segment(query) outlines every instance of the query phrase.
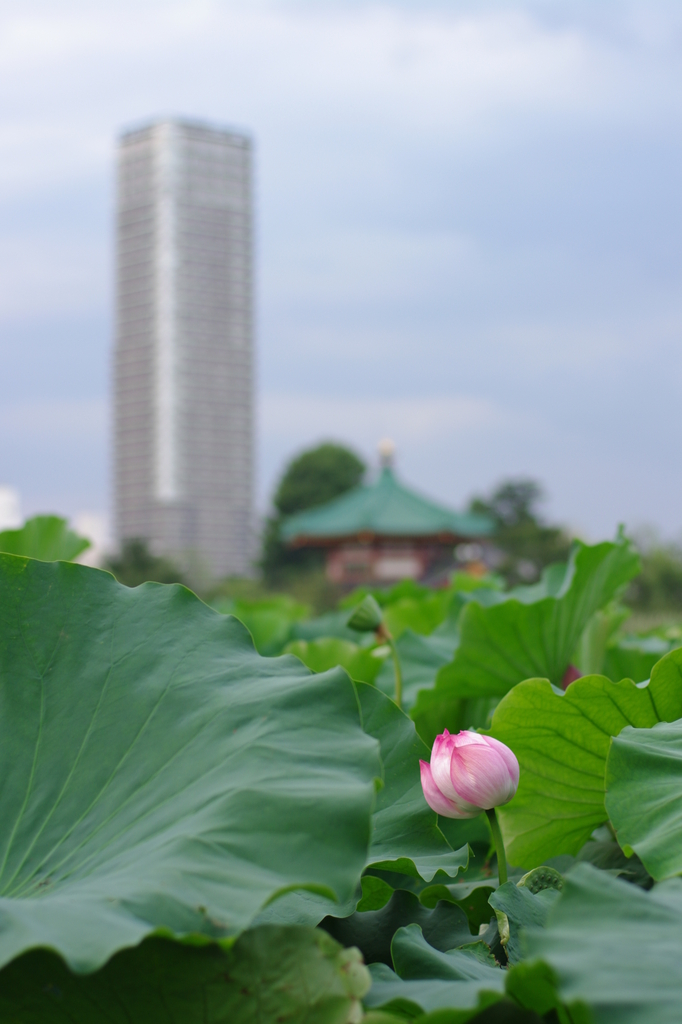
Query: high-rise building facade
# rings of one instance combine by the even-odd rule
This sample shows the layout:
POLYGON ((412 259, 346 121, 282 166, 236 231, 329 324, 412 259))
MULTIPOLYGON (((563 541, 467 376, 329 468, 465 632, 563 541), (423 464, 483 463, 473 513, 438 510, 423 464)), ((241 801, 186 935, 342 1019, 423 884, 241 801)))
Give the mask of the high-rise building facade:
POLYGON ((144 538, 154 552, 193 562, 215 577, 249 572, 252 553, 252 483, 253 447, 251 142, 246 136, 192 122, 163 120, 122 135, 119 150, 117 240, 117 323, 115 353, 115 511, 117 540, 144 538))

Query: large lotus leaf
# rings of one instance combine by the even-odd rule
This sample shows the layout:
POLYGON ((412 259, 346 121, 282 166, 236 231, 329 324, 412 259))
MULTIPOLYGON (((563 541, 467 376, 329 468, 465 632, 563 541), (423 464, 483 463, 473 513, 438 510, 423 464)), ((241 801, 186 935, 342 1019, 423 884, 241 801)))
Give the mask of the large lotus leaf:
POLYGON ((283 653, 292 653, 314 672, 322 672, 337 666, 344 667, 353 680, 369 683, 374 683, 388 652, 382 647, 369 649, 361 647, 356 643, 334 637, 328 637, 310 641, 292 640, 284 649, 283 653))
MULTIPOLYGON (((420 690, 433 687, 438 671, 452 660, 457 640, 450 635, 433 634, 429 636, 424 636, 406 628, 396 643, 403 676, 402 705, 408 711, 414 706, 420 690)), ((385 661, 376 679, 376 685, 391 697, 395 697, 395 678, 392 660, 385 661)))
POLYGON ((77 972, 93 971, 121 947, 132 946, 160 927, 178 935, 233 936, 248 926, 265 903, 291 888, 308 887, 344 901, 352 897, 367 856, 376 777, 381 774, 377 743, 362 730, 353 686, 343 670, 312 676, 293 658, 261 659, 241 623, 214 612, 183 587, 146 584, 133 590, 120 585, 107 573, 68 563, 46 563, 2 555, 0 561, 0 814, 4 825, 0 851, 0 965, 34 946, 54 949, 77 972))
MULTIPOLYGON (((517 1018, 510 1015, 509 1024, 540 1024, 540 1020, 548 1024, 594 1024, 594 1020, 587 1006, 582 1003, 573 1002, 569 1008, 558 997, 555 974, 549 966, 542 961, 535 960, 531 963, 523 961, 507 971, 506 984, 507 995, 513 999, 518 1006, 532 1012, 526 1016, 521 1009, 517 1018)), ((507 1024, 506 1017, 503 1024, 507 1024)))
POLYGON ((587 865, 580 865, 566 877, 563 893, 550 913, 547 926, 541 930, 529 930, 526 934, 527 952, 549 964, 558 978, 560 995, 565 1002, 588 1004, 594 1024, 679 1024, 682 1001, 682 974, 679 969, 682 956, 682 885, 677 879, 662 883, 649 892, 587 865))
POLYGON ((382 908, 388 903, 394 892, 393 887, 382 878, 377 875, 371 874, 364 874, 361 881, 362 896, 357 905, 357 910, 361 912, 372 910, 378 910, 382 908))
MULTIPOLYGON (((420 1024, 464 1024, 470 1020, 488 1024, 540 1024, 541 1020, 580 1024, 592 1024, 591 1018, 578 1004, 571 1005, 569 1016, 557 997, 555 977, 550 968, 541 962, 524 963, 506 972, 499 968, 486 945, 479 941, 445 952, 436 951, 425 940, 416 926, 412 925, 398 930, 392 944, 396 973, 383 964, 371 965, 372 987, 364 1000, 366 1005, 380 1007, 420 1024)), ((375 1022, 369 1013, 366 1024, 375 1022)), ((377 1015, 376 1024, 384 1024, 377 1015)))
POLYGON ((343 610, 329 612, 312 619, 297 620, 291 627, 291 639, 313 640, 330 637, 348 640, 361 645, 375 643, 372 634, 361 633, 348 627, 347 622, 349 615, 349 610, 343 610))
POLYGON ((419 895, 420 901, 424 906, 432 908, 441 900, 452 903, 460 907, 466 914, 472 934, 478 934, 481 925, 487 925, 493 915, 488 901, 490 896, 495 890, 491 884, 483 884, 479 881, 446 884, 434 884, 423 889, 419 895))
POLYGON ((498 811, 510 861, 529 869, 558 854, 576 854, 595 829, 609 818, 604 804, 606 759, 611 739, 629 724, 648 729, 660 721, 673 721, 682 716, 682 653, 674 650, 654 667, 649 685, 636 685, 629 680, 614 683, 601 676, 586 676, 571 684, 565 693, 556 690, 545 680, 528 680, 515 687, 497 706, 490 733, 513 749, 521 768, 520 784, 513 800, 498 811))
POLYGON ((612 829, 605 825, 596 830, 592 837, 583 847, 580 851, 577 858, 568 857, 569 864, 564 865, 562 870, 567 871, 576 861, 589 863, 601 870, 605 870, 614 875, 648 890, 653 884, 654 880, 647 870, 638 856, 632 853, 628 856, 620 847, 613 834, 612 829))
POLYGON ((555 888, 544 888, 535 893, 525 886, 520 886, 511 882, 506 882, 491 894, 489 901, 495 911, 500 935, 510 964, 515 965, 523 959, 524 953, 521 934, 524 928, 544 925, 550 910, 559 895, 559 890, 555 888))
POLYGON ((235 615, 247 628, 251 634, 258 652, 269 657, 281 653, 290 638, 293 624, 308 615, 310 610, 308 606, 299 602, 287 595, 276 595, 262 600, 249 600, 245 599, 217 602, 216 606, 222 613, 235 615))
POLYGON ((97 972, 87 975, 72 974, 58 956, 46 950, 35 950, 18 958, 0 972, 0 1020, 17 1024, 169 1024, 304 1024, 348 1024, 359 1020, 360 998, 366 993, 371 979, 356 950, 344 950, 322 930, 265 926, 243 933, 232 946, 225 942, 191 947, 160 938, 147 938, 137 949, 120 951, 97 972))
POLYGON ((497 1002, 504 994, 505 974, 495 962, 488 948, 483 942, 470 943, 468 948, 445 951, 434 948, 424 936, 418 924, 413 923, 396 930, 391 947, 392 957, 396 973, 382 963, 371 966, 372 987, 365 998, 365 1005, 397 1010, 413 1008, 428 1011, 447 1008, 460 1009, 479 1009, 497 1002))
POLYGON ((362 1024, 389 1024, 408 1021, 417 1024, 466 1024, 480 1021, 480 1024, 541 1024, 540 1020, 508 1002, 500 992, 481 991, 475 982, 452 981, 435 979, 421 980, 404 980, 382 963, 371 966, 372 986, 364 1001, 366 1007, 379 1008, 376 1018, 370 1010, 362 1024))
POLYGON ((630 678, 636 682, 643 681, 649 678, 655 664, 672 649, 678 645, 678 641, 672 642, 656 635, 645 637, 625 637, 608 647, 605 654, 603 672, 608 678, 615 679, 630 678))
POLYGON ((411 579, 403 579, 388 589, 381 587, 371 587, 364 585, 357 587, 339 601, 339 609, 353 609, 370 593, 381 607, 387 607, 405 598, 410 598, 416 600, 426 597, 432 592, 430 588, 411 579))
POLYGON ((396 890, 386 905, 377 911, 357 912, 346 918, 326 917, 321 926, 344 946, 357 946, 361 951, 366 963, 381 962, 391 966, 391 943, 398 928, 408 924, 419 925, 431 945, 440 950, 446 950, 472 941, 468 921, 464 912, 458 907, 446 902, 438 903, 434 909, 430 910, 423 906, 415 894, 404 890, 396 890))
MULTIPOLYGON (((413 723, 389 698, 369 684, 356 683, 363 727, 367 733, 379 741, 384 772, 383 785, 378 794, 372 821, 372 838, 365 866, 384 869, 430 882, 438 872, 453 878, 468 861, 467 838, 454 851, 438 827, 437 815, 426 804, 420 782, 419 759, 428 759, 430 753, 416 733, 413 723)), ((321 895, 304 892, 290 893, 266 908, 258 917, 258 921, 288 924, 317 924, 328 915, 344 918, 352 914, 361 896, 359 888, 352 897, 336 905, 321 895)))
MULTIPOLYGON (((406 1018, 402 1013, 398 1015, 381 1010, 371 1010, 362 1016, 362 1024, 405 1024, 406 1018)), ((451 1022, 446 1020, 434 1021, 421 1014, 419 1024, 461 1024, 460 1020, 451 1022)), ((413 1015, 410 1015, 409 1020, 413 1020, 413 1015)))
POLYGON ((481 991, 481 986, 476 981, 457 981, 438 979, 417 979, 403 980, 385 964, 376 964, 371 966, 372 986, 364 1001, 366 1007, 379 1008, 401 1015, 405 1019, 422 1021, 421 1012, 434 1012, 434 1021, 449 1023, 450 1019, 441 1012, 468 1009, 468 1014, 453 1016, 452 1020, 458 1022, 475 1019, 477 1014, 499 1002, 503 994, 487 990, 481 991))
POLYGON ((460 641, 451 663, 440 670, 433 691, 421 691, 412 717, 432 716, 442 707, 442 727, 458 724, 447 720, 454 700, 465 698, 500 698, 522 680, 534 677, 548 678, 554 685, 560 683, 583 631, 594 612, 605 605, 639 570, 639 557, 629 543, 621 541, 590 546, 577 544, 560 576, 548 575, 539 588, 524 588, 505 597, 495 595, 496 602, 486 607, 474 598, 466 605, 459 618, 460 641))
POLYGON ((499 990, 505 979, 488 946, 481 941, 469 943, 465 946, 444 951, 436 949, 425 938, 419 924, 411 924, 397 930, 392 942, 391 949, 395 971, 403 979, 439 978, 452 980, 488 982, 492 990, 499 990))
POLYGON ((607 761, 606 774, 606 808, 620 843, 627 853, 636 852, 651 875, 658 880, 682 873, 682 847, 680 840, 682 829, 682 720, 671 724, 661 723, 650 729, 625 728, 612 742, 607 761))
POLYGON ((436 736, 447 728, 454 734, 463 729, 471 730, 486 729, 490 727, 492 716, 499 701, 499 697, 467 698, 450 697, 442 695, 436 700, 432 699, 434 691, 422 690, 410 712, 418 732, 424 741, 431 747, 436 736))
POLYGON ((448 610, 448 606, 452 599, 452 595, 447 591, 431 591, 420 597, 404 597, 387 605, 384 610, 384 618, 387 626, 395 638, 399 638, 406 629, 410 629, 418 634, 429 635, 444 619, 448 610))
POLYGON ((20 529, 0 531, 0 552, 24 556, 47 561, 63 560, 68 561, 72 560, 92 545, 90 541, 70 530, 65 519, 52 515, 41 515, 26 521, 20 529))
POLYGON ((428 760, 430 751, 416 733, 413 723, 391 700, 373 686, 357 682, 356 687, 360 704, 363 727, 368 734, 379 740, 384 773, 384 786, 377 795, 368 865, 416 876, 430 882, 438 870, 453 878, 468 862, 468 849, 466 843, 454 852, 438 827, 437 815, 426 804, 421 786, 419 764, 420 759, 428 760))

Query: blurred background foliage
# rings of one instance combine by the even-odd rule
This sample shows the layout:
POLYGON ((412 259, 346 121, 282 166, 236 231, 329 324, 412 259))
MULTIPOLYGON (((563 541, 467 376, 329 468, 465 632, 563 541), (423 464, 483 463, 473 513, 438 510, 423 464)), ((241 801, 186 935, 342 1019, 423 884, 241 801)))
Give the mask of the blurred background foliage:
POLYGON ((284 588, 295 591, 307 583, 319 603, 333 603, 334 594, 330 593, 325 602, 324 569, 324 551, 311 549, 289 549, 283 543, 280 536, 281 523, 285 517, 326 503, 360 484, 366 473, 367 465, 353 452, 344 446, 328 442, 300 454, 289 463, 280 479, 273 497, 273 512, 266 520, 263 531, 262 548, 259 566, 266 586, 284 588))
POLYGON ((638 612, 638 618, 642 620, 660 621, 669 612, 682 613, 682 544, 662 541, 654 531, 643 531, 635 536, 635 542, 640 552, 642 561, 642 572, 631 584, 626 595, 626 603, 638 612))
MULTIPOLYGON (((273 511, 264 523, 261 552, 252 578, 207 582, 191 571, 153 553, 143 539, 128 540, 117 557, 110 557, 103 566, 129 587, 148 581, 187 584, 221 612, 232 613, 246 623, 261 653, 275 654, 288 649, 316 667, 328 663, 343 664, 367 681, 389 677, 381 653, 370 659, 364 649, 370 641, 346 628, 347 613, 369 592, 383 608, 389 630, 407 649, 408 662, 422 665, 414 679, 424 676, 424 659, 434 668, 452 655, 452 641, 461 607, 475 590, 478 601, 493 603, 507 590, 537 584, 548 566, 568 560, 573 538, 563 526, 549 522, 541 513, 544 494, 539 482, 521 477, 503 481, 488 494, 472 498, 468 510, 491 516, 497 526, 493 541, 484 556, 489 570, 483 577, 469 575, 453 556, 453 570, 436 590, 409 579, 390 587, 361 587, 349 594, 325 579, 322 551, 286 549, 279 536, 284 517, 325 503, 363 482, 367 468, 360 457, 344 445, 327 442, 296 456, 284 469, 273 498, 273 511), (428 651, 420 638, 429 637, 428 651)), ((593 620, 575 656, 587 667, 607 663, 609 675, 626 674, 629 666, 637 675, 682 638, 682 544, 662 539, 653 531, 641 531, 632 538, 640 556, 641 570, 593 620)), ((0 550, 49 560, 80 558, 90 543, 70 530, 67 521, 56 516, 36 516, 19 529, 0 533, 0 550)))
POLYGON ((540 515, 539 507, 544 497, 543 489, 537 482, 529 479, 514 479, 500 483, 488 497, 476 497, 470 502, 469 511, 487 515, 495 521, 494 545, 496 550, 494 562, 495 569, 504 577, 509 586, 532 582, 539 578, 543 569, 551 563, 566 560, 570 549, 571 537, 560 527, 547 524, 540 515))
POLYGON ((119 557, 108 559, 103 566, 115 575, 120 582, 129 587, 135 587, 146 581, 151 581, 161 583, 186 583, 185 576, 173 562, 165 558, 155 556, 150 551, 146 542, 141 539, 131 539, 124 542, 119 557))
POLYGON ((27 520, 21 528, 0 532, 0 551, 10 554, 23 555, 45 561, 62 560, 69 561, 75 559, 92 546, 90 541, 70 530, 66 520, 55 515, 40 515, 27 520))

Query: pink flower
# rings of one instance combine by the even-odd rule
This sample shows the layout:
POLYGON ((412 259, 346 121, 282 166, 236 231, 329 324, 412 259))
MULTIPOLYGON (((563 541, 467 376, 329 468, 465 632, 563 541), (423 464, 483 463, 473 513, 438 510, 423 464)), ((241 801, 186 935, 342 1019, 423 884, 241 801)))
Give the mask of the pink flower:
POLYGON ((451 818, 471 818, 486 810, 508 803, 515 794, 519 780, 519 764, 513 752, 504 744, 492 737, 469 731, 464 731, 452 736, 447 729, 434 740, 430 762, 420 761, 422 786, 425 798, 430 807, 439 814, 451 818))

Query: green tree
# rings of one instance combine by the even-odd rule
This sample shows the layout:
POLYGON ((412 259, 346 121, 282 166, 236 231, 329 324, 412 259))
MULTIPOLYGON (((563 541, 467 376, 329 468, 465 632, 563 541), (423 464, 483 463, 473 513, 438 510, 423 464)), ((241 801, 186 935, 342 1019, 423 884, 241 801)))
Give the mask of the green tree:
POLYGON ((327 503, 360 483, 367 468, 360 458, 346 447, 328 442, 300 454, 288 464, 279 482, 273 498, 274 514, 266 521, 260 567, 269 585, 283 585, 293 576, 320 569, 323 562, 323 551, 311 549, 294 550, 286 547, 281 540, 280 529, 284 517, 327 503))
POLYGON ((567 559, 570 548, 570 538, 562 528, 546 524, 541 517, 538 508, 544 496, 543 488, 535 481, 528 479, 511 479, 500 484, 488 498, 475 497, 470 504, 470 511, 489 515, 496 524, 494 542, 504 558, 497 568, 507 579, 510 585, 530 582, 538 578, 543 568, 550 563, 567 559))
POLYGON ((118 581, 129 587, 135 587, 144 582, 151 581, 161 583, 185 583, 181 571, 171 561, 164 558, 155 556, 149 551, 146 541, 138 538, 123 541, 121 555, 117 558, 109 559, 105 566, 116 577, 118 581))
POLYGON ((678 543, 664 543, 655 534, 636 538, 642 560, 642 572, 631 584, 626 596, 626 603, 640 611, 653 612, 679 612, 682 607, 682 548, 678 543))

